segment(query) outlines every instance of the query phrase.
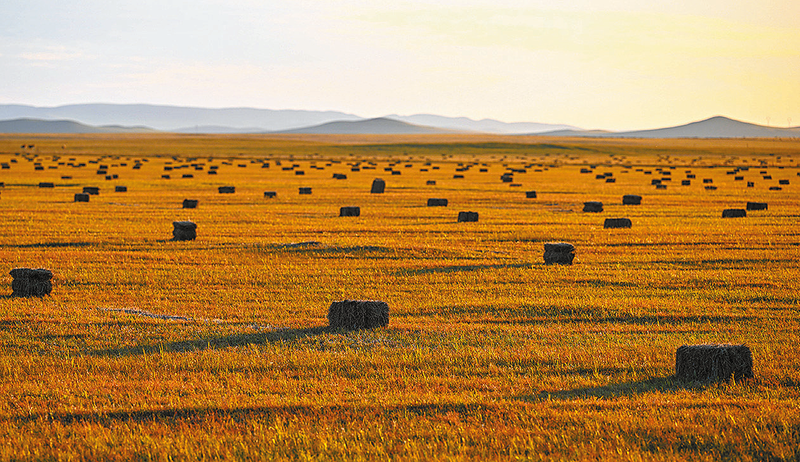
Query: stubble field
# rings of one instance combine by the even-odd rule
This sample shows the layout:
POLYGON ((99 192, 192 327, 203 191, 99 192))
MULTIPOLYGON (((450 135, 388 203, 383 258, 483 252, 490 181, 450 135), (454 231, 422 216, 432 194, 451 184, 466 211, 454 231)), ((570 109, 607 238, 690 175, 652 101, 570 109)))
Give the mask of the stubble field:
POLYGON ((800 456, 800 230, 800 142, 783 140, 585 140, 467 136, 357 137, 171 136, 4 136, 0 137, 0 273, 0 455, 1 459, 198 460, 221 458, 327 460, 595 459, 652 460, 797 460, 800 456), (673 378, 677 346, 704 343, 748 344, 753 353, 755 379, 721 384, 687 383, 673 378), (386 300, 391 310, 388 328, 350 332, 328 329, 327 306, 344 298, 386 300), (54 272, 52 295, 41 298, 11 297, 11 268, 48 268, 54 272), (544 242, 573 242, 577 256, 573 266, 544 265, 544 242), (198 225, 196 241, 172 242, 172 221, 191 220, 198 225), (721 219, 722 209, 744 208, 748 201, 767 202, 769 209, 733 219, 721 219), (604 218, 630 217, 631 229, 603 229, 604 218), (73 201, 85 185, 101 188, 86 204, 73 201), (457 223, 458 211, 479 212, 478 223, 457 223), (582 213, 584 201, 603 201, 603 213, 582 213), (360 206, 360 217, 338 217, 343 206, 360 206), (369 194, 374 178, 386 180, 385 194, 369 194), (624 194, 642 195, 642 205, 621 205, 624 194), (428 198, 448 198, 448 207, 426 207, 428 198), (199 200, 197 209, 182 209, 184 198, 199 200), (235 186, 234 194, 219 194, 219 186, 235 186), (312 187, 311 195, 299 195, 299 187, 312 187))

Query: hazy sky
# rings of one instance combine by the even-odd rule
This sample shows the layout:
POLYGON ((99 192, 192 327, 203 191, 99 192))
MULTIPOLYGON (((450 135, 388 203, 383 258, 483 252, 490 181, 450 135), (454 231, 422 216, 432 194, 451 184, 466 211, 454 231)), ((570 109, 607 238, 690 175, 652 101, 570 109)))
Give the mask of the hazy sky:
POLYGON ((189 0, 1 0, 0 5, 0 102, 46 106, 89 102, 144 103, 213 107, 254 107, 276 109, 338 110, 364 116, 424 113, 517 121, 568 123, 586 128, 635 129, 673 125, 718 115, 774 126, 800 125, 800 0, 436 0, 189 0))

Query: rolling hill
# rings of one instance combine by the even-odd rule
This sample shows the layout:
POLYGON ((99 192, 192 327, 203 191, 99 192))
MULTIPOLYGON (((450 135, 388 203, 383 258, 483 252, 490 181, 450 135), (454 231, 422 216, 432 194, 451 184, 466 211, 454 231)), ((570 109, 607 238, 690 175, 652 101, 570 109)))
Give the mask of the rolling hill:
POLYGON ((418 134, 430 134, 463 133, 455 130, 450 130, 434 127, 416 125, 401 121, 388 118, 376 118, 358 121, 337 121, 309 127, 272 133, 295 134, 401 134, 405 135, 418 134))
POLYGON ((707 119, 678 126, 657 129, 621 132, 606 132, 597 130, 587 131, 576 130, 566 131, 561 130, 553 132, 538 133, 538 135, 553 136, 607 137, 632 138, 771 138, 780 137, 793 138, 800 137, 800 127, 784 128, 770 127, 748 123, 721 116, 716 116, 707 119))
POLYGON ((106 133, 142 133, 153 132, 156 130, 146 127, 129 127, 113 125, 109 126, 93 126, 84 124, 70 120, 44 120, 36 119, 22 118, 20 119, 4 120, 0 122, 0 133, 46 133, 69 134, 106 133))

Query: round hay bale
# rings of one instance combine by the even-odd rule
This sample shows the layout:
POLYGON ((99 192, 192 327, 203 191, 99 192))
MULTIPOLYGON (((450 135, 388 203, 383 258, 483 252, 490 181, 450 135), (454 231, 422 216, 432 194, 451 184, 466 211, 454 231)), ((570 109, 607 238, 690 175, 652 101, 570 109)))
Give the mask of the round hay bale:
POLYGON ((99 195, 99 187, 88 186, 84 186, 82 191, 86 194, 93 195, 99 195))
POLYGON ((713 179, 707 178, 706 178, 702 180, 703 182, 703 184, 709 184, 713 183, 713 179))
POLYGON ((623 197, 622 204, 625 205, 641 205, 642 196, 638 195, 624 195, 623 197))
POLYGON ((235 193, 235 186, 221 186, 219 187, 218 188, 218 193, 223 194, 231 194, 235 193))
POLYGON ((184 179, 189 179, 193 178, 193 174, 183 174, 182 177, 184 179))
POLYGON ((277 193, 274 191, 265 191, 264 193, 264 197, 267 198, 272 198, 276 197, 277 193))
POLYGON ((188 221, 177 221, 173 223, 173 241, 181 241, 194 240, 196 237, 196 232, 197 226, 195 223, 188 221))
POLYGON ((605 183, 616 183, 616 178, 610 177, 608 177, 605 179, 605 183))
POLYGON ((790 183, 791 182, 787 179, 781 179, 780 181, 779 179, 779 184, 782 185, 789 185, 790 183))
POLYGON ((536 191, 526 191, 526 198, 537 198, 537 196, 536 191))
POLYGON ((768 209, 768 205, 767 203, 757 202, 747 202, 746 206, 746 210, 751 211, 766 210, 768 209))
POLYGON ((311 195, 312 193, 312 188, 310 187, 299 187, 299 194, 302 195, 311 195))
POLYGON ((714 191, 712 190, 717 190, 717 186, 712 185, 708 185, 704 187, 705 190, 714 191))
POLYGON ((768 190, 773 191, 778 191, 782 190, 782 187, 778 186, 772 186, 768 188, 770 189, 768 190))
POLYGON ((458 213, 457 222, 478 222, 479 218, 479 214, 476 212, 466 211, 462 211, 458 213))
POLYGON ((23 297, 37 296, 40 297, 50 294, 52 290, 52 285, 51 281, 53 274, 50 270, 39 268, 40 269, 22 268, 16 268, 9 271, 12 278, 12 296, 23 297))
POLYGON ((592 213, 598 213, 603 212, 603 206, 602 202, 596 201, 589 201, 584 203, 583 212, 592 213))
POLYGON ((388 326, 389 320, 389 307, 387 303, 382 301, 362 300, 345 300, 334 302, 329 306, 328 317, 330 327, 348 330, 369 329, 388 326))
POLYGON ((426 185, 436 185, 436 180, 427 180, 426 183, 426 185))
POLYGON ((333 176, 334 179, 341 180, 346 180, 347 178, 346 174, 334 173, 333 176))
POLYGON ((38 188, 54 188, 54 183, 50 182, 40 182, 38 186, 40 187, 38 188))
POLYGON ((208 170, 207 173, 209 175, 217 175, 217 170, 208 170))
POLYGON ((573 244, 561 242, 559 243, 544 243, 544 262, 548 265, 553 264, 568 265, 572 265, 575 255, 575 248, 573 244))
POLYGON ((360 207, 356 207, 350 206, 352 207, 341 207, 340 210, 340 217, 356 217, 360 216, 360 207))
POLYGON ((89 202, 90 195, 85 193, 76 193, 74 196, 74 202, 89 202))
POLYGON ((182 208, 187 209, 193 209, 197 208, 198 202, 198 200, 186 199, 184 199, 182 204, 182 208))
POLYGON ((449 204, 447 199, 439 198, 429 198, 427 201, 427 205, 428 207, 441 206, 445 207, 449 204))
POLYGON ((706 344, 702 345, 683 345, 676 350, 676 378, 688 381, 713 382, 727 382, 732 378, 739 380, 746 378, 753 378, 753 364, 751 350, 745 345, 717 344, 706 344))
POLYGON ((115 186, 115 192, 127 192, 127 186, 115 186))
POLYGON ((690 186, 691 184, 691 180, 682 180, 681 183, 682 186, 690 186))
POLYGON ((463 179, 464 177, 464 175, 458 174, 454 174, 453 177, 453 179, 463 179))
POLYGON ((731 218, 746 217, 746 210, 744 209, 725 209, 722 213, 722 218, 731 218))
POLYGON ((604 222, 604 228, 606 229, 627 228, 631 228, 632 224, 631 220, 628 218, 607 218, 604 222))
POLYGON ((372 183, 370 192, 373 194, 380 194, 384 193, 386 184, 384 180, 380 178, 375 178, 372 183))

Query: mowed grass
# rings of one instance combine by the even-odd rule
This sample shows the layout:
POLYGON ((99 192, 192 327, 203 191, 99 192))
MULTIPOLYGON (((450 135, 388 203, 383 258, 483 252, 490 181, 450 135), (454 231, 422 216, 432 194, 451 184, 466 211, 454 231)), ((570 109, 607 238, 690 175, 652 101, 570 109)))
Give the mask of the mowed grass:
POLYGON ((791 460, 800 457, 800 277, 798 142, 781 140, 568 140, 515 137, 252 137, 143 135, 139 136, 0 136, 0 207, 0 350, 0 457, 6 459, 181 460, 217 459, 412 460, 453 459, 791 460), (684 383, 673 378, 676 347, 700 343, 746 343, 753 351, 755 380, 724 384, 684 383), (388 328, 344 333, 327 328, 327 306, 341 299, 380 299, 391 305, 388 328), (44 298, 12 298, 9 271, 15 267, 45 267, 55 272, 53 294, 44 298), (544 242, 569 241, 577 247, 576 264, 568 267, 543 265, 544 242), (170 242, 173 220, 197 222, 198 239, 188 242, 170 242), (769 210, 748 212, 747 218, 721 219, 723 208, 744 208, 747 201, 768 202, 769 210), (632 229, 603 229, 604 218, 630 217, 632 229), (84 185, 101 187, 88 204, 73 201, 84 185), (458 211, 478 211, 479 223, 456 223, 458 211), (602 200, 604 213, 582 213, 583 201, 602 200), (338 217, 342 206, 361 206, 361 217, 338 217), (374 177, 387 181, 385 194, 369 194, 374 177), (641 194, 640 206, 622 206, 623 194, 641 194), (426 207, 427 198, 448 198, 448 207, 426 207), (199 200, 198 209, 181 209, 186 198, 199 200), (236 186, 235 194, 218 194, 218 186, 236 186), (657 190, 650 180, 665 178, 666 189, 657 190), (515 168, 512 184, 499 178, 515 168), (299 195, 298 187, 312 187, 312 195, 299 195), (681 187, 688 170, 697 178, 681 187), (616 183, 595 178, 609 172, 616 183))

